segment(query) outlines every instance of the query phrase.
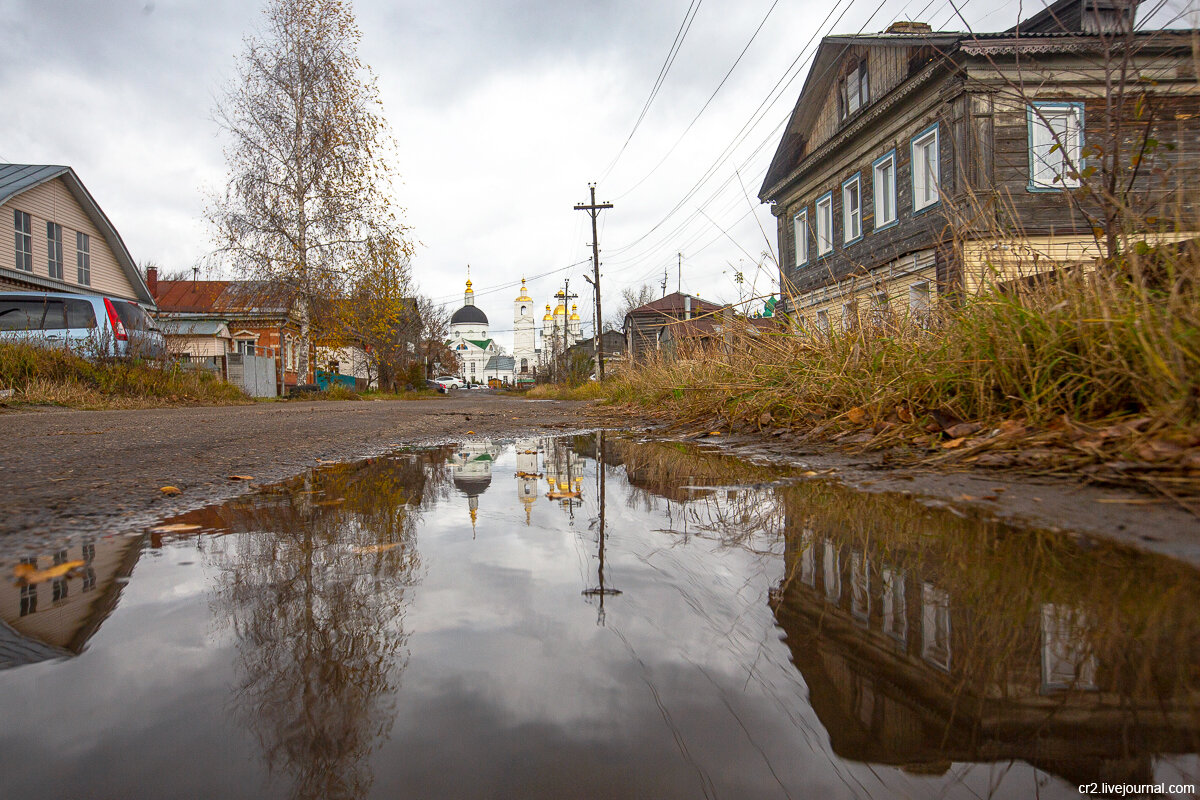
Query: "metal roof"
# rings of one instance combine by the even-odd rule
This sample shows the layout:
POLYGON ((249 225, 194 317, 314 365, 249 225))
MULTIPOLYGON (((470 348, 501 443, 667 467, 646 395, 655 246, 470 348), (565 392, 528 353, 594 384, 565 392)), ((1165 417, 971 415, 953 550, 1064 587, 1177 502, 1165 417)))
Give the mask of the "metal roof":
POLYGON ((160 319, 157 324, 165 334, 178 335, 219 336, 230 337, 231 335, 225 322, 219 320, 201 319, 160 319))

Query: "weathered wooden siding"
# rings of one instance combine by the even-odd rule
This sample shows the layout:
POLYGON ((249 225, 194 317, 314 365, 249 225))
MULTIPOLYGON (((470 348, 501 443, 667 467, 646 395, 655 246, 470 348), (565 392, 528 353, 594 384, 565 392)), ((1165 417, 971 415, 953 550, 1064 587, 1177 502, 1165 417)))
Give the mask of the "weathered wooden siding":
POLYGON ((885 292, 888 298, 887 310, 892 320, 901 320, 910 316, 909 300, 911 287, 924 283, 928 289, 930 304, 935 303, 939 296, 936 256, 933 250, 925 250, 888 263, 871 274, 828 285, 804 295, 795 297, 791 317, 798 325, 814 330, 820 311, 827 314, 831 327, 836 329, 844 324, 844 306, 855 303, 860 320, 869 320, 877 295, 885 292))
MULTIPOLYGON (((63 227, 63 282, 86 293, 101 293, 137 300, 138 296, 131 282, 119 264, 109 244, 85 212, 61 178, 57 178, 13 197, 0 207, 0 219, 6 230, 12 231, 14 209, 30 213, 32 220, 33 274, 48 279, 48 243, 46 233, 46 222, 56 222, 63 227), (90 236, 91 281, 89 285, 80 285, 77 279, 76 236, 78 230, 90 236)), ((3 239, 8 249, 3 262, 6 267, 15 268, 15 255, 11 233, 3 239)))
POLYGON ((782 259, 786 290, 801 296, 830 282, 842 281, 853 275, 863 275, 898 258, 949 239, 947 210, 956 184, 957 160, 955 138, 955 113, 962 117, 963 97, 950 95, 959 87, 953 84, 931 87, 901 111, 891 115, 830 156, 827 164, 814 169, 793 191, 788 200, 779 204, 782 259), (911 139, 936 122, 939 133, 939 166, 942 202, 928 208, 913 212, 911 139), (897 222, 879 230, 875 229, 872 163, 894 149, 896 158, 897 222), (845 245, 841 185, 856 174, 860 178, 863 238, 845 245), (816 256, 815 223, 815 201, 827 191, 833 191, 833 251, 820 258, 816 256), (792 219, 802 207, 809 211, 809 262, 796 268, 792 219))
POLYGON ((878 99, 899 85, 908 76, 909 62, 914 49, 907 47, 885 47, 861 45, 847 48, 839 63, 837 80, 833 81, 833 88, 825 98, 805 150, 811 152, 831 138, 844 124, 838 117, 838 85, 851 65, 863 59, 867 61, 868 77, 868 92, 870 100, 878 99))

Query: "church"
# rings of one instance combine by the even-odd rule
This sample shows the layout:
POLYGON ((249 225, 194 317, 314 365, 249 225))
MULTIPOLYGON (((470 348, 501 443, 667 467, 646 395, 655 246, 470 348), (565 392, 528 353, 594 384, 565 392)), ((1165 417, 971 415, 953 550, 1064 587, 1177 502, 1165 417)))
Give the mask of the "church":
POLYGON ((504 350, 488 333, 489 323, 486 314, 475 305, 471 279, 467 278, 463 306, 452 315, 450 322, 450 338, 446 344, 458 358, 462 378, 471 383, 486 384, 489 378, 496 378, 506 383, 512 383, 512 369, 510 364, 507 371, 500 369, 504 350))
POLYGON ((582 322, 575 304, 567 314, 565 291, 560 290, 555 294, 556 306, 546 305, 541 330, 537 331, 535 307, 523 277, 519 294, 514 301, 514 328, 513 353, 510 357, 488 332, 489 323, 486 315, 475 303, 472 282, 467 278, 464 303, 451 317, 449 346, 459 358, 462 377, 471 382, 484 383, 495 378, 506 384, 531 386, 539 375, 547 372, 555 357, 582 340, 582 322))

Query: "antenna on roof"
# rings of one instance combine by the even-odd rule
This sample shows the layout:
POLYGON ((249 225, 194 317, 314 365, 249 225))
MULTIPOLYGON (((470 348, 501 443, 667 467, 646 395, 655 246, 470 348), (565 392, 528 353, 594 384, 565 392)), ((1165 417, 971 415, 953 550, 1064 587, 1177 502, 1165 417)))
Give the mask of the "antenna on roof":
POLYGON ((193 275, 193 281, 194 283, 198 281, 198 276, 200 269, 199 265, 195 265, 192 267, 193 275))

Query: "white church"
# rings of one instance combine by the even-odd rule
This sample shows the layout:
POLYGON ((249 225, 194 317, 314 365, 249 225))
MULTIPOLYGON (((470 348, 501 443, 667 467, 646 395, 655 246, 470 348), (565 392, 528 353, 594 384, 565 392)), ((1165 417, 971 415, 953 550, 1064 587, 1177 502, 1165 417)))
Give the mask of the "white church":
POLYGON ((462 306, 451 318, 449 346, 459 358, 462 376, 468 381, 486 384, 492 378, 509 385, 532 384, 539 373, 544 373, 557 355, 582 340, 582 321, 574 304, 568 317, 564 293, 561 289, 555 296, 556 306, 546 305, 540 332, 536 329, 535 309, 523 277, 519 295, 514 301, 514 343, 511 357, 488 333, 488 319, 485 313, 475 305, 472 284, 468 277, 462 306))

